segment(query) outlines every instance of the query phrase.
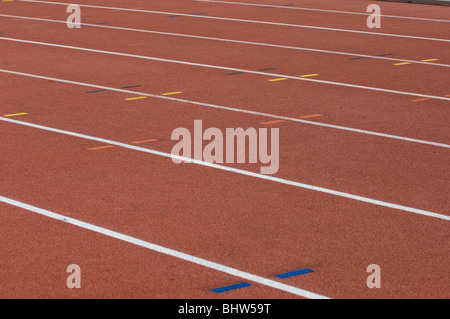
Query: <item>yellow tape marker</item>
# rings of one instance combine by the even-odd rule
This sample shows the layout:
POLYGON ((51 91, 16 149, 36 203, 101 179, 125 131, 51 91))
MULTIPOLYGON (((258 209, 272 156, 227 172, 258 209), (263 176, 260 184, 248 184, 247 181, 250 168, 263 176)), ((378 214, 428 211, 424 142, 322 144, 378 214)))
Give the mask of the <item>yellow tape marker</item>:
POLYGON ((299 77, 305 78, 308 77, 318 76, 320 74, 308 74, 306 75, 300 75, 299 77))
POLYGON ((156 139, 151 139, 147 140, 137 141, 132 142, 132 144, 140 144, 152 142, 159 141, 156 139))
POLYGON ((148 97, 142 96, 140 97, 128 98, 124 99, 128 101, 140 99, 145 99, 148 97))
POLYGON ((88 148, 89 151, 101 150, 102 149, 112 148, 115 146, 109 145, 105 145, 107 146, 102 146, 98 147, 88 148))
POLYGON ((167 93, 161 94, 165 96, 178 94, 182 94, 184 92, 171 92, 167 93))
POLYGON ((287 80, 287 78, 279 78, 275 79, 271 79, 267 81, 273 82, 278 81, 287 80))
POLYGON ((10 117, 23 115, 27 115, 29 113, 15 113, 17 114, 13 114, 3 115, 6 117, 10 117))
POLYGON ((262 122, 259 124, 267 125, 272 124, 286 122, 283 120, 275 120, 273 121, 262 122))
POLYGON ((404 62, 402 63, 398 63, 392 64, 396 66, 411 64, 410 62, 404 62))
POLYGON ((2 2, 11 2, 15 0, 13 0, 2 0, 2 2))
POLYGON ((429 62, 434 61, 438 61, 438 59, 427 59, 425 60, 420 60, 423 62, 429 62))

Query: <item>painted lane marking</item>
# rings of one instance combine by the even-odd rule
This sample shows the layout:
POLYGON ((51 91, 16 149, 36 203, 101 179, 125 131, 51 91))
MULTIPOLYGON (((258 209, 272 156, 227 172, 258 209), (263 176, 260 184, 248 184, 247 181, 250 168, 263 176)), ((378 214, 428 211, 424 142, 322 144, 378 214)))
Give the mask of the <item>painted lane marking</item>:
POLYGON ((102 146, 89 148, 86 150, 93 151, 107 149, 115 147, 111 145, 104 145, 106 146, 102 146))
MULTIPOLYGON (((270 47, 286 49, 305 51, 339 55, 355 56, 359 56, 374 59, 380 59, 394 61, 408 61, 412 63, 445 67, 450 67, 450 65, 446 64, 400 59, 392 58, 388 58, 381 56, 374 56, 344 52, 326 50, 289 46, 255 42, 236 40, 230 39, 209 37, 192 35, 157 31, 109 26, 103 26, 92 24, 83 24, 81 25, 92 27, 97 27, 109 29, 126 31, 147 33, 154 34, 183 37, 225 42, 270 47)), ((66 24, 66 21, 56 20, 42 19, 30 17, 19 17, 23 19, 57 23, 62 23, 66 24)), ((27 43, 32 43, 45 45, 45 43, 40 42, 23 40, 10 38, 1 38, 4 40, 8 40, 27 43)), ((1 17, 13 18, 18 16, 0 14, 1 17)))
POLYGON ((6 122, 56 133, 88 140, 95 141, 105 144, 112 145, 132 150, 159 156, 174 160, 178 160, 187 163, 191 163, 206 167, 212 168, 241 175, 294 187, 318 192, 365 203, 392 209, 443 220, 450 221, 450 216, 420 209, 383 201, 326 188, 285 179, 268 175, 261 174, 213 163, 206 162, 198 160, 141 147, 106 139, 68 131, 31 123, 19 121, 7 118, 0 117, 0 121, 6 122))
POLYGON ((309 115, 302 116, 299 118, 304 119, 318 117, 322 116, 322 114, 313 114, 309 115))
POLYGON ((129 101, 141 99, 145 99, 148 97, 144 96, 138 96, 140 97, 125 98, 125 100, 129 101))
MULTIPOLYGON (((200 15, 187 14, 183 14, 183 16, 216 20, 237 22, 269 25, 290 27, 312 29, 326 31, 342 32, 362 34, 369 35, 404 38, 445 42, 450 42, 450 39, 433 38, 414 36, 374 32, 355 30, 323 27, 306 25, 302 25, 265 21, 242 19, 228 18, 224 17, 200 15)), ((155 14, 168 15, 173 17, 175 15, 180 15, 179 13, 145 10, 138 10, 132 9, 111 7, 87 5, 83 4, 76 4, 82 7, 86 7, 100 9, 116 9, 126 11, 142 12, 155 14)), ((67 6, 73 3, 52 2, 48 1, 28 0, 17 0, 19 1, 50 4, 67 6)))
MULTIPOLYGON (((272 73, 268 73, 222 66, 212 65, 185 61, 166 59, 153 57, 143 56, 106 51, 82 48, 78 47, 72 47, 63 45, 45 44, 44 45, 84 51, 131 57, 136 57, 149 60, 163 62, 185 65, 208 68, 222 70, 226 70, 238 72, 243 72, 261 75, 283 77, 303 81, 308 81, 318 83, 354 88, 389 93, 430 98, 450 101, 450 99, 445 97, 428 95, 424 94, 393 90, 366 86, 346 83, 329 81, 316 79, 296 77, 294 76, 284 75, 272 73)), ((11 40, 10 38, 6 38, 0 37, 3 40, 11 40)), ((32 41, 27 41, 27 43, 32 43, 32 41)), ((5 72, 8 70, 0 70, 1 71, 5 72)), ((34 43, 38 45, 43 43, 34 43)))
POLYGON ((268 125, 273 124, 286 122, 283 120, 275 120, 271 121, 261 122, 260 124, 264 125, 268 125))
POLYGON ((164 96, 176 95, 184 93, 180 91, 177 92, 173 92, 165 93, 161 94, 164 96))
POLYGON ((85 93, 90 93, 88 94, 94 93, 105 92, 108 90, 102 90, 104 89, 101 90, 89 91, 85 93))
POLYGON ((27 113, 22 112, 24 113, 19 113, 11 114, 3 115, 6 117, 12 117, 25 115, 29 114, 27 113))
POLYGON ((282 78, 270 79, 267 81, 273 82, 287 80, 289 79, 284 77, 282 78))
MULTIPOLYGON (((300 7, 294 7, 291 5, 271 5, 266 7, 275 8, 283 8, 296 10, 311 11, 321 12, 334 13, 346 14, 359 15, 370 15, 370 13, 359 12, 341 11, 325 9, 308 8, 300 7)), ((406 19, 421 20, 425 21, 444 22, 450 22, 450 20, 444 20, 427 18, 413 17, 403 16, 387 15, 383 14, 383 17, 406 19)), ((249 3, 233 2, 226 1, 206 0, 194 0, 196 1, 205 2, 209 2, 227 4, 239 5, 252 6, 262 6, 262 4, 249 3)))
POLYGON ((304 268, 306 269, 301 269, 285 273, 277 275, 276 276, 277 278, 281 278, 283 279, 292 277, 297 276, 314 272, 312 269, 304 268))
POLYGON ((319 74, 307 74, 305 75, 301 75, 298 77, 305 78, 319 76, 319 74))
POLYGON ((236 284, 227 286, 214 289, 210 290, 213 292, 217 293, 221 293, 230 291, 240 289, 247 287, 250 287, 251 285, 245 282, 244 282, 236 284))
MULTIPOLYGON (((127 90, 80 82, 73 81, 50 77, 2 69, 0 69, 0 72, 22 76, 39 79, 55 81, 62 83, 87 87, 102 89, 130 94, 134 94, 138 93, 145 96, 155 98, 162 99, 199 106, 247 114, 289 121, 316 126, 340 130, 386 138, 415 143, 446 148, 450 148, 450 145, 446 144, 399 136, 383 133, 349 127, 323 123, 296 118, 249 110, 240 109, 224 106, 170 97, 127 90)), ((442 99, 450 100, 447 97, 442 99)))
POLYGON ((132 144, 141 144, 155 142, 159 140, 156 139, 149 139, 145 140, 137 141, 132 142, 132 144))
POLYGON ((418 102, 422 101, 431 100, 427 98, 424 98, 422 99, 411 100, 411 102, 418 102))
POLYGON ((392 65, 398 66, 412 64, 409 62, 403 62, 401 63, 396 63, 392 65))
POLYGON ((158 245, 133 237, 92 224, 40 208, 11 199, 6 197, 0 196, 0 201, 7 204, 32 212, 69 224, 88 230, 138 246, 192 263, 224 273, 260 284, 296 295, 311 299, 329 299, 328 297, 295 287, 291 286, 272 280, 246 272, 217 263, 162 246, 158 245))
POLYGON ((141 85, 134 85, 132 86, 128 86, 122 87, 123 89, 134 88, 141 87, 141 85))

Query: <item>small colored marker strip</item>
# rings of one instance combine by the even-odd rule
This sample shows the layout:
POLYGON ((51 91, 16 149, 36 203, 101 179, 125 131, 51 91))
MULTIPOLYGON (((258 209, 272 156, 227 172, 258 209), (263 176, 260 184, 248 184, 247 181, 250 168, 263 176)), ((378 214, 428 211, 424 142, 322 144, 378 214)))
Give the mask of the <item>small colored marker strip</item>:
POLYGON ((379 57, 394 55, 390 53, 388 54, 381 54, 376 56, 381 56, 379 57))
POLYGON ((133 85, 135 86, 131 86, 121 87, 124 89, 132 88, 141 87, 141 85, 133 85))
POLYGON ((275 68, 268 68, 264 69, 256 70, 261 72, 266 71, 275 70, 275 68))
POLYGON ((287 80, 287 78, 279 78, 275 79, 271 79, 267 81, 273 82, 278 81, 287 80))
POLYGON ((213 289, 210 291, 217 293, 221 293, 229 291, 243 288, 251 286, 250 284, 243 282, 238 284, 223 287, 219 288, 213 289))
POLYGON ((181 94, 184 92, 171 92, 169 93, 165 93, 161 95, 167 96, 172 95, 181 94))
POLYGON ((301 78, 312 77, 320 75, 318 74, 309 74, 305 75, 300 75, 301 78))
POLYGON ((355 60, 364 59, 367 57, 353 57, 355 58, 350 58, 350 60, 355 60))
POLYGON ((141 144, 153 142, 158 141, 157 139, 150 139, 146 140, 136 141, 132 142, 132 144, 141 144))
POLYGON ((94 93, 103 92, 107 90, 97 90, 95 91, 90 91, 85 93, 94 93))
POLYGON ((203 15, 207 13, 205 13, 195 13, 192 15, 203 15))
POLYGON ((423 62, 429 62, 434 61, 438 61, 438 59, 427 59, 425 60, 420 60, 423 62))
POLYGON ((275 120, 273 121, 262 122, 259 124, 267 125, 272 124, 286 122, 283 120, 275 120))
POLYGON ((181 17, 184 15, 173 15, 171 16, 169 17, 171 18, 181 17))
POLYGON ((97 25, 102 25, 109 24, 109 22, 102 22, 98 23, 94 23, 97 25))
POLYGON ((3 115, 6 117, 12 117, 17 116, 26 115, 29 113, 17 113, 13 114, 3 115))
POLYGON ((227 75, 235 75, 242 74, 245 72, 235 72, 226 74, 227 75))
POLYGON ((94 151, 104 149, 112 148, 115 146, 109 145, 105 145, 107 146, 102 146, 90 148, 87 149, 90 151, 94 151))
POLYGON ((403 62, 402 63, 398 63, 392 64, 396 66, 411 64, 410 62, 403 62))
POLYGON ((299 118, 304 119, 318 117, 322 116, 322 114, 312 114, 310 115, 302 116, 299 118))
POLYGON ((141 99, 145 99, 148 97, 142 96, 140 97, 126 98, 125 100, 129 101, 134 100, 141 99))
POLYGON ((276 275, 276 277, 284 279, 285 278, 289 278, 295 276, 301 275, 314 272, 313 270, 309 269, 301 269, 299 270, 298 270, 282 274, 276 275))
POLYGON ((427 98, 423 98, 421 99, 411 100, 411 102, 417 102, 429 100, 431 99, 427 98))

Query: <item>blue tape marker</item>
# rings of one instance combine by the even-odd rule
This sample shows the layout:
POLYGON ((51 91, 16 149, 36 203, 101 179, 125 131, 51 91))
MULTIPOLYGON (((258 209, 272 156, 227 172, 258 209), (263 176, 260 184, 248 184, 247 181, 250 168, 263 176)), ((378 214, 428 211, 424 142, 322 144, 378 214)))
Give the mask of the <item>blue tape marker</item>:
POLYGON ((103 92, 107 90, 97 90, 95 91, 90 91, 85 93, 94 93, 103 92))
POLYGON ((251 286, 250 284, 243 282, 238 284, 223 287, 219 288, 213 289, 210 291, 217 293, 221 293, 229 291, 243 288, 251 286))
POLYGON ((236 72, 232 73, 228 73, 225 75, 235 75, 242 74, 245 72, 236 72))
POLYGON ((173 15, 171 16, 169 17, 171 18, 181 17, 184 15, 173 15))
POLYGON ((281 5, 284 6, 293 6, 293 4, 284 4, 286 5, 281 5))
POLYGON ((309 273, 314 272, 313 270, 309 269, 305 268, 307 269, 302 269, 286 273, 282 274, 276 275, 276 277, 284 279, 285 278, 287 278, 300 275, 309 273))
POLYGON ((356 60, 360 59, 364 59, 367 57, 356 57, 354 58, 350 58, 350 60, 356 60))
POLYGON ((0 35, 3 35, 5 33, 0 33, 0 35))
POLYGON ((109 24, 109 22, 103 22, 99 23, 94 23, 97 25, 102 25, 109 24))
POLYGON ((192 15, 203 15, 207 13, 205 13, 195 13, 192 15))
POLYGON ((266 9, 264 8, 273 8, 273 6, 264 6, 260 8, 266 9))
POLYGON ((392 54, 381 54, 379 55, 376 56, 385 56, 394 55, 392 54))

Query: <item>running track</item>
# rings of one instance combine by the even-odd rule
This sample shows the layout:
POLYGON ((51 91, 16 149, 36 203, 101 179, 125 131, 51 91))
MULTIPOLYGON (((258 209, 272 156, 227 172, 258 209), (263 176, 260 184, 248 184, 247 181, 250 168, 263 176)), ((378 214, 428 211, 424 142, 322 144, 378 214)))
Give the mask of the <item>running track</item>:
POLYGON ((81 7, 83 28, 67 29, 66 1, 0 1, 0 78, 1 106, 0 130, 1 156, 0 203, 1 251, 0 266, 0 298, 450 298, 449 153, 450 8, 433 6, 357 0, 347 2, 332 0, 305 1, 263 0, 218 1, 174 0, 118 0, 76 1, 81 7), (168 156, 174 144, 170 135, 176 127, 190 128, 201 118, 204 128, 272 127, 280 130, 280 167, 277 175, 259 175, 259 165, 190 163, 175 165, 168 156), (382 6, 382 29, 367 29, 365 10, 370 3, 382 6), (67 289, 67 266, 74 263, 81 267, 82 289, 67 289), (372 263, 381 266, 381 289, 368 289, 366 268, 372 263), (249 287, 216 294, 210 290, 242 282, 250 283, 249 287), (313 269, 312 273, 281 279, 275 276, 302 268, 313 269))

